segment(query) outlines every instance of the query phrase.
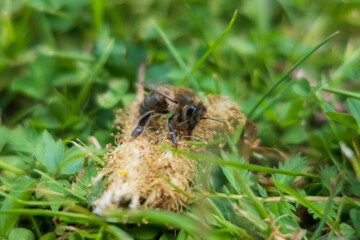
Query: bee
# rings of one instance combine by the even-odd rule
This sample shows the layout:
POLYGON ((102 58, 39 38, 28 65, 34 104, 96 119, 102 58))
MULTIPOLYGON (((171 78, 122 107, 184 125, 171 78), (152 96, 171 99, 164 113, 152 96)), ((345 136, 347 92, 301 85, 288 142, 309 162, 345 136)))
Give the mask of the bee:
POLYGON ((193 130, 200 121, 204 119, 209 119, 223 123, 225 122, 209 117, 204 117, 207 110, 204 104, 199 99, 197 95, 191 90, 185 87, 177 87, 167 84, 146 83, 145 87, 151 91, 146 97, 141 104, 139 110, 140 116, 137 125, 130 135, 134 138, 136 138, 141 134, 154 113, 163 114, 171 114, 167 121, 168 128, 170 133, 170 137, 173 144, 177 147, 177 141, 174 130, 173 119, 180 123, 176 126, 187 124, 187 135, 190 136, 193 130))

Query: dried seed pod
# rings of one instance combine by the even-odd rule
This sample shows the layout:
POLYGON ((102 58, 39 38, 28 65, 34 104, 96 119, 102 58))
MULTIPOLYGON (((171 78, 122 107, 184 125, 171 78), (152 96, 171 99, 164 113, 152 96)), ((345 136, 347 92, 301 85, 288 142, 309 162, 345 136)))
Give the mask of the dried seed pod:
MULTIPOLYGON (((116 147, 112 147, 105 157, 107 165, 100 174, 109 176, 103 193, 94 203, 94 212, 100 214, 106 209, 122 207, 131 209, 142 208, 157 208, 178 211, 185 205, 188 200, 184 194, 179 192, 165 180, 166 179, 183 191, 191 196, 191 184, 196 166, 194 161, 184 156, 174 154, 170 151, 163 150, 160 146, 164 144, 172 145, 167 129, 163 127, 166 123, 166 116, 154 114, 141 136, 132 139, 131 134, 138 115, 139 103, 134 103, 126 107, 124 111, 119 111, 114 124, 121 126, 121 134, 116 136, 116 147)), ((244 124, 246 118, 238 109, 238 105, 225 97, 209 95, 204 101, 208 115, 221 120, 226 124, 219 124, 218 122, 205 120, 200 122, 195 128, 192 133, 193 140, 207 142, 220 138, 225 138, 229 132, 244 124)), ((195 148, 184 143, 184 126, 179 126, 175 130, 178 140, 178 148, 187 149, 195 148)), ((198 147, 192 150, 201 151, 198 147)))

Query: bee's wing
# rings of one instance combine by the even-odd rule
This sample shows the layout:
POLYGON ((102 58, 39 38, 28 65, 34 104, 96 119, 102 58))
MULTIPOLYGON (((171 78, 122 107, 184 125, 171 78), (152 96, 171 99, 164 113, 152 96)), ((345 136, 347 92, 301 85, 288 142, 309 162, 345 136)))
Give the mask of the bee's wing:
POLYGON ((178 102, 175 97, 174 93, 174 89, 175 87, 166 83, 157 81, 155 82, 149 81, 145 81, 144 83, 144 87, 159 94, 168 99, 174 103, 176 103, 178 102))

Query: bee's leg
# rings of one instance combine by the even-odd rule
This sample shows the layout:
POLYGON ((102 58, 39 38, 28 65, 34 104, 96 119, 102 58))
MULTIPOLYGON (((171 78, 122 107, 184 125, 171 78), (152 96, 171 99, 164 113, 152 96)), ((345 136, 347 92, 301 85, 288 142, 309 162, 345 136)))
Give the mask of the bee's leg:
POLYGON ((177 146, 177 142, 173 126, 171 122, 171 121, 173 118, 173 116, 171 116, 168 120, 168 126, 170 133, 171 140, 172 142, 175 146, 176 148, 177 146))
POLYGON ((131 135, 133 138, 137 138, 143 131, 145 127, 150 119, 151 115, 155 112, 154 111, 150 111, 142 115, 139 119, 138 125, 136 127, 132 132, 131 135))

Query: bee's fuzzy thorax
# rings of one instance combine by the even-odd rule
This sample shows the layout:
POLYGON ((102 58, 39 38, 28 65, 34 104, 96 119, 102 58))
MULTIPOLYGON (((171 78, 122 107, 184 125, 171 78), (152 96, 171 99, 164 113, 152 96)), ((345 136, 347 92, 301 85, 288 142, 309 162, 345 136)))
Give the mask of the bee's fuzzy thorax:
MULTIPOLYGON (((157 208, 178 211, 189 201, 184 194, 179 192, 165 180, 168 180, 188 195, 193 196, 191 184, 196 166, 196 162, 184 156, 175 154, 159 147, 164 144, 172 145, 166 126, 166 115, 154 114, 143 133, 135 139, 131 139, 131 133, 135 125, 138 114, 139 103, 132 103, 123 110, 119 110, 114 123, 120 126, 120 131, 116 136, 116 146, 112 147, 106 155, 107 165, 100 174, 109 178, 102 195, 94 203, 94 212, 101 215, 104 210, 122 207, 134 209, 141 208, 157 208)), ((203 101, 207 109, 205 117, 209 116, 225 122, 225 124, 209 120, 201 120, 194 130, 192 135, 194 141, 208 142, 215 139, 227 137, 227 134, 245 123, 245 117, 238 109, 238 105, 225 97, 209 95, 203 101)), ((183 142, 183 132, 186 128, 185 124, 175 128, 179 143, 178 148, 199 151, 204 148, 195 148, 183 142)))

